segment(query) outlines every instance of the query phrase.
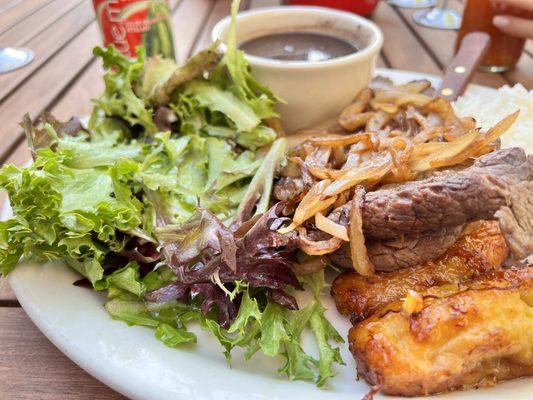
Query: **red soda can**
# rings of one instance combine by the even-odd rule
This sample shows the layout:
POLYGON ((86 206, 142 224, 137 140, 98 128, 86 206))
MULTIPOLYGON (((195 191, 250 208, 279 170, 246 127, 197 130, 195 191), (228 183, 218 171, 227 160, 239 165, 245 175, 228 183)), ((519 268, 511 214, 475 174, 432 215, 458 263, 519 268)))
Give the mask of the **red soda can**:
POLYGON ((147 56, 160 55, 166 58, 175 59, 175 53, 171 25, 171 12, 167 0, 92 0, 103 36, 105 46, 113 45, 118 50, 127 56, 132 58, 137 56, 137 46, 144 45, 147 56))

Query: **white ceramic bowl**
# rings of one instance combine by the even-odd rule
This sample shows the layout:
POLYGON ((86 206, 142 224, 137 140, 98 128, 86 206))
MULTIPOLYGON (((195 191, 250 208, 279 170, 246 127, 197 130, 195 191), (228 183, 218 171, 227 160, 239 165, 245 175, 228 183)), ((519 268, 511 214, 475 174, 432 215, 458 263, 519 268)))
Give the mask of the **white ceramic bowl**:
MULTIPOLYGON (((353 54, 329 60, 316 62, 300 61, 284 61, 247 55, 254 76, 284 100, 286 104, 279 105, 279 109, 285 129, 289 132, 315 125, 336 115, 353 100, 358 91, 367 86, 370 81, 376 60, 383 43, 383 36, 379 28, 368 20, 354 14, 321 7, 275 7, 243 12, 237 16, 237 39, 238 43, 271 33, 277 33, 291 31, 317 32, 336 36, 356 45, 360 50, 353 54)), ((224 43, 227 38, 231 17, 226 17, 217 23, 212 32, 212 39, 224 43)))

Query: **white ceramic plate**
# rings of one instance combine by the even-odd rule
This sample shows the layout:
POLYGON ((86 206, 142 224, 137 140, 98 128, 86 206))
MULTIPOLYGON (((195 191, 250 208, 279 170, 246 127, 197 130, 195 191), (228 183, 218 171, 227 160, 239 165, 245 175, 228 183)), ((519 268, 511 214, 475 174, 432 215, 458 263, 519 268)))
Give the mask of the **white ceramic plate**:
MULTIPOLYGON (((369 390, 367 384, 355 381, 355 364, 346 344, 342 345, 342 356, 348 365, 336 367, 338 374, 326 389, 318 389, 311 383, 296 381, 291 382, 275 372, 283 360, 257 356, 246 364, 242 362, 239 353, 235 352, 232 368, 228 367, 218 342, 207 334, 197 329, 199 344, 177 350, 168 348, 154 338, 154 331, 144 327, 128 327, 125 323, 112 320, 103 308, 104 296, 90 290, 73 286, 73 282, 79 278, 75 273, 65 267, 51 266, 23 266, 15 270, 10 276, 10 283, 20 303, 38 328, 65 354, 87 372, 119 392, 133 399, 205 400, 210 399, 246 400, 257 399, 304 399, 353 400, 362 398, 369 390)), ((451 393, 434 397, 439 400, 450 399, 504 399, 509 400, 530 399, 533 391, 533 379, 522 379, 509 382, 487 389, 451 393)), ((323 300, 329 309, 329 319, 345 338, 351 324, 336 312, 333 302, 329 296, 323 300)), ((378 74, 389 76, 398 83, 426 77, 438 85, 439 77, 399 71, 378 70, 378 74)), ((483 91, 490 95, 494 90, 473 85, 469 90, 483 91)), ((2 220, 9 215, 10 210, 7 206, 2 213, 2 220)), ((375 398, 390 398, 382 395, 375 398)))

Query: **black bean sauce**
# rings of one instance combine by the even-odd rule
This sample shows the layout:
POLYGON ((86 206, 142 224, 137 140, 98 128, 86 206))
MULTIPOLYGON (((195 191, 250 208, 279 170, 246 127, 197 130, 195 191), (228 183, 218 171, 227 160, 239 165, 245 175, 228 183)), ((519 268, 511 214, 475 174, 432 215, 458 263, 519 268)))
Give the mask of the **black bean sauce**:
POLYGON ((354 45, 340 38, 333 36, 320 33, 302 32, 289 32, 283 33, 271 34, 259 37, 246 41, 239 46, 246 54, 279 60, 292 61, 306 61, 315 62, 328 60, 348 55, 357 52, 359 49, 354 45))

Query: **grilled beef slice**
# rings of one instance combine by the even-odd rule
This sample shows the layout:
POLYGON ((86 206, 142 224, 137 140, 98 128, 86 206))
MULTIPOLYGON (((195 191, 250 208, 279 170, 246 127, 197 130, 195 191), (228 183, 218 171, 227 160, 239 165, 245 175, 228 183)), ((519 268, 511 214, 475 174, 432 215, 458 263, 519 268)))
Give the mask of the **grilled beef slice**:
POLYGON ((527 259, 526 263, 533 263, 533 181, 526 181, 514 186, 511 192, 511 200, 509 206, 503 206, 495 214, 499 221, 501 230, 503 232, 514 259, 519 260, 527 259))
MULTIPOLYGON (((400 237, 395 239, 370 241, 366 243, 369 257, 377 271, 392 271, 421 264, 427 261, 435 259, 445 253, 448 248, 463 234, 463 226, 448 227, 435 231, 424 232, 416 236, 400 237)), ((348 243, 341 248, 328 256, 332 263, 340 267, 349 269, 353 269, 348 243)))
POLYGON ((470 221, 493 218, 496 211, 501 207, 509 205, 511 187, 521 182, 529 182, 533 180, 533 156, 527 157, 522 148, 511 148, 497 151, 486 155, 476 160, 472 166, 461 171, 436 176, 428 179, 403 183, 393 188, 377 190, 366 194, 363 209, 363 228, 366 237, 374 239, 393 239, 402 235, 411 236, 424 232, 461 225, 470 221))
MULTIPOLYGON (((363 226, 370 258, 378 271, 390 271, 420 264, 440 256, 462 234, 461 226, 470 221, 498 218, 512 252, 518 260, 533 254, 533 220, 531 202, 533 198, 533 156, 527 157, 523 149, 513 148, 491 153, 480 158, 471 167, 461 170, 445 171, 426 179, 401 184, 366 194, 363 210, 363 226)), ((352 268, 348 247, 345 246, 329 256, 333 263, 346 268, 352 268)), ((328 218, 345 226, 349 223, 350 202, 332 211, 328 218)))

